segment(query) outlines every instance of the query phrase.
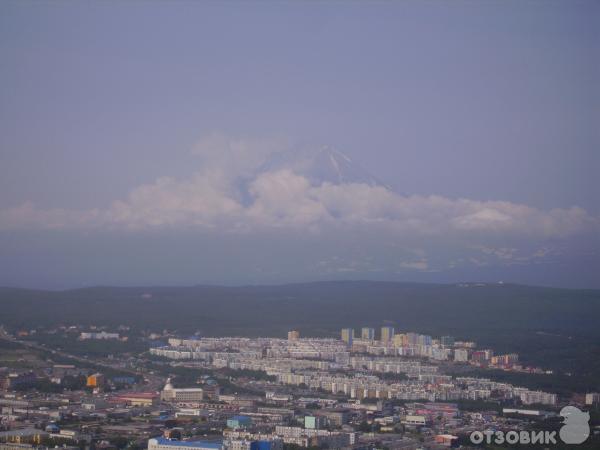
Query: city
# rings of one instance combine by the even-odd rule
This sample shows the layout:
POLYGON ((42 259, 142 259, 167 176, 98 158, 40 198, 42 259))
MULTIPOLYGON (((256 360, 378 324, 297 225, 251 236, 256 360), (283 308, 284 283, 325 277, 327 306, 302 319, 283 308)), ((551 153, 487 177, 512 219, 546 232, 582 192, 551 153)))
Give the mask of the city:
POLYGON ((0 0, 0 450, 600 450, 600 46, 600 0, 0 0))
POLYGON ((146 333, 147 349, 137 354, 128 351, 126 359, 111 355, 102 358, 71 354, 69 350, 52 348, 35 340, 47 333, 69 335, 73 345, 128 344, 128 327, 113 330, 72 326, 49 330, 19 330, 14 335, 3 329, 1 342, 19 357, 11 361, 12 368, 0 369, 1 450, 28 450, 43 445, 69 448, 174 450, 209 449, 289 449, 303 447, 339 449, 395 448, 400 449, 434 449, 468 445, 470 432, 489 429, 529 429, 544 423, 556 423, 559 409, 567 404, 598 410, 600 394, 595 392, 567 398, 486 378, 451 375, 454 369, 471 365, 484 368, 543 373, 542 369, 521 366, 517 354, 496 355, 493 349, 479 349, 475 341, 460 341, 451 336, 434 337, 413 332, 398 332, 391 326, 361 328, 355 337, 354 328, 342 328, 338 339, 306 337, 291 329, 285 338, 206 337, 179 337, 159 332, 146 333), (38 362, 32 355, 33 350, 48 355, 38 362))

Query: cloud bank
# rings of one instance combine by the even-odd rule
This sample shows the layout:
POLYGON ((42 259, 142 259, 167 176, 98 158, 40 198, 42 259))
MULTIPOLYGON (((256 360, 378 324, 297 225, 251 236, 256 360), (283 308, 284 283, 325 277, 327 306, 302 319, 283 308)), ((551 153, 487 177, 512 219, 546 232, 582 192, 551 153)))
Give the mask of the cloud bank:
POLYGON ((594 229, 599 222, 580 207, 544 211, 524 205, 503 201, 478 201, 466 199, 451 199, 436 195, 426 196, 401 196, 382 187, 351 183, 339 185, 325 183, 312 187, 307 179, 288 170, 260 174, 250 185, 251 202, 246 206, 241 200, 242 194, 218 172, 197 174, 187 181, 165 177, 157 179, 154 183, 140 186, 132 190, 126 199, 115 201, 107 210, 93 209, 81 211, 60 209, 40 209, 30 202, 0 212, 0 229, 41 228, 136 229, 180 227, 219 227, 223 232, 240 231, 250 232, 257 227, 318 228, 322 226, 379 225, 401 233, 428 235, 452 233, 477 233, 562 237, 594 229))
POLYGON ((125 199, 114 201, 108 209, 71 210, 38 208, 31 202, 0 211, 0 229, 41 228, 138 229, 180 227, 217 227, 225 232, 238 231, 250 232, 257 227, 318 228, 322 226, 381 225, 397 232, 427 235, 454 233, 480 233, 554 237, 563 237, 598 228, 598 220, 579 207, 546 211, 520 204, 503 201, 480 201, 465 199, 451 199, 439 195, 421 196, 401 196, 383 186, 351 182, 342 183, 324 182, 314 186, 308 178, 289 169, 257 171, 266 158, 279 148, 271 141, 232 140, 215 133, 200 141, 193 152, 201 157, 202 169, 188 179, 181 180, 168 177, 158 178, 155 182, 135 187, 125 199), (242 188, 238 182, 241 177, 252 177, 242 188))
POLYGON ((435 271, 467 265, 473 266, 527 264, 556 257, 570 239, 589 234, 598 236, 599 220, 580 207, 545 210, 506 201, 485 201, 447 198, 439 195, 399 195, 383 185, 361 179, 355 181, 340 170, 358 173, 346 156, 338 162, 340 152, 318 151, 318 178, 295 168, 300 167, 315 169, 315 164, 285 164, 280 157, 287 145, 284 141, 235 139, 216 133, 201 139, 192 151, 198 157, 200 170, 187 179, 164 177, 132 189, 126 198, 114 201, 108 208, 93 208, 86 210, 46 209, 28 203, 0 211, 0 230, 61 230, 133 233, 141 231, 215 233, 221 236, 268 236, 269 232, 284 235, 292 242, 299 237, 312 236, 313 241, 341 239, 339 246, 355 248, 343 252, 345 256, 318 260, 319 270, 332 273, 390 271, 435 271), (328 181, 323 165, 336 172, 328 181), (267 163, 274 155, 280 159, 276 165, 267 163), (384 263, 380 262, 382 254, 386 254, 384 263))

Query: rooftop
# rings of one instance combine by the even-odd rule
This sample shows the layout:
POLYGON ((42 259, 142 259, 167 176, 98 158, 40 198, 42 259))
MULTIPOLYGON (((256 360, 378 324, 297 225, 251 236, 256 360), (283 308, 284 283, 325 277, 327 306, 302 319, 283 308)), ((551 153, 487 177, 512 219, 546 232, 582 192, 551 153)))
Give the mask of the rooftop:
POLYGON ((191 447, 207 449, 222 449, 222 442, 218 441, 214 442, 204 441, 185 441, 173 440, 162 437, 157 437, 153 439, 160 445, 164 445, 176 447, 191 447))

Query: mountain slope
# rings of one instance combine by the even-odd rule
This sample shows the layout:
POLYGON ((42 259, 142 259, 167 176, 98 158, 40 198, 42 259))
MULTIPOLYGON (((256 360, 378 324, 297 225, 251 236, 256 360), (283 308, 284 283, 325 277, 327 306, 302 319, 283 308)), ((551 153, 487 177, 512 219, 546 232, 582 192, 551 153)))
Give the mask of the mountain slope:
POLYGON ((62 291, 37 291, 10 289, 0 289, 1 323, 12 328, 64 324, 130 325, 136 328, 160 330, 166 328, 186 333, 198 331, 210 335, 244 334, 249 335, 284 335, 288 329, 297 328, 304 332, 319 335, 335 335, 342 326, 379 326, 385 323, 393 325, 398 329, 436 334, 451 333, 464 338, 517 331, 600 336, 596 325, 600 314, 600 290, 572 290, 497 284, 460 286, 450 285, 350 281, 264 286, 229 287, 215 286, 173 287, 101 287, 62 291))

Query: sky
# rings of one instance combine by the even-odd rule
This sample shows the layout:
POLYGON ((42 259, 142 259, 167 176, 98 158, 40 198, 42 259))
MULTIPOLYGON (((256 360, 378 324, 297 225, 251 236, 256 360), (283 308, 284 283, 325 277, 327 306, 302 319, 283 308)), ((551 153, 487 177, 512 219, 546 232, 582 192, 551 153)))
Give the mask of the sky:
POLYGON ((597 176, 600 169, 600 3, 593 1, 508 1, 435 2, 265 2, 45 2, 7 1, 0 3, 0 285, 57 289, 95 285, 263 284, 336 279, 363 279, 430 282, 499 281, 577 288, 600 288, 600 206, 597 176))

